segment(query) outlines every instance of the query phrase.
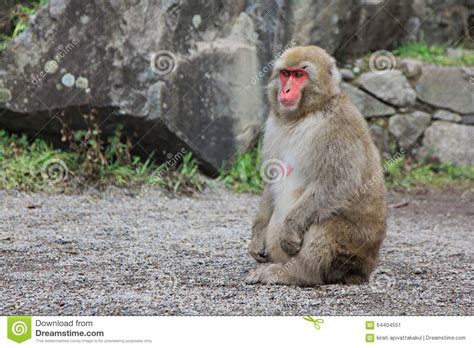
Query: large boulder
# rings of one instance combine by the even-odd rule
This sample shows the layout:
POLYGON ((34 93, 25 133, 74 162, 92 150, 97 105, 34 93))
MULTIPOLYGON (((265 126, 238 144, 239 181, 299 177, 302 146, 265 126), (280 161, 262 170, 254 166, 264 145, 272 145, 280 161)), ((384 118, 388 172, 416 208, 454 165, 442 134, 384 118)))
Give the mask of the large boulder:
POLYGON ((459 43, 461 39, 466 37, 466 30, 472 29, 472 23, 470 19, 474 10, 474 2, 470 0, 418 0, 412 2, 413 15, 405 26, 412 40, 425 41, 429 44, 454 44, 459 43))
POLYGON ((3 127, 32 134, 58 134, 61 127, 81 127, 83 121, 80 115, 94 108, 100 123, 107 133, 118 123, 125 123, 127 132, 134 137, 133 148, 160 155, 179 150, 184 145, 195 153, 210 173, 220 168, 223 162, 232 158, 236 152, 245 150, 257 137, 264 120, 263 94, 260 81, 251 82, 260 69, 257 51, 257 38, 251 18, 236 4, 224 6, 211 2, 180 5, 180 1, 136 1, 120 2, 52 0, 38 12, 30 29, 17 38, 12 49, 3 56, 0 72, 0 109, 4 115, 0 121, 3 127))
POLYGON ((426 130, 424 135, 422 152, 426 154, 432 152, 432 156, 443 162, 451 162, 460 165, 474 165, 474 126, 463 125, 440 121, 436 121, 426 130))
POLYGON ((389 119, 389 126, 388 128, 390 133, 395 136, 399 145, 405 149, 406 149, 413 145, 419 137, 429 125, 431 119, 431 115, 427 113, 420 111, 416 111, 408 114, 397 114, 393 116, 389 119))
POLYGON ((402 106, 413 105, 416 100, 416 93, 410 85, 407 79, 400 70, 390 70, 392 71, 376 72, 367 72, 361 75, 359 79, 360 86, 362 88, 378 98, 394 106, 402 106))
POLYGON ((470 114, 474 113, 474 72, 465 68, 430 66, 423 66, 421 76, 418 80, 415 88, 419 99, 427 103, 437 107, 448 109, 461 114, 470 114))
POLYGON ((365 118, 368 118, 378 116, 384 116, 391 115, 395 113, 395 109, 388 105, 383 103, 370 95, 359 89, 347 83, 341 83, 341 89, 352 101, 365 118))

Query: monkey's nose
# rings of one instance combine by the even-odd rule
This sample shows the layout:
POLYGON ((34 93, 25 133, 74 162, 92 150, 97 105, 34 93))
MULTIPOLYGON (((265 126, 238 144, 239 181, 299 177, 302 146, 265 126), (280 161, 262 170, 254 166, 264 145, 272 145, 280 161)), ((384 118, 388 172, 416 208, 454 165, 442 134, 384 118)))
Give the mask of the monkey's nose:
POLYGON ((259 249, 258 255, 263 258, 266 258, 268 254, 267 254, 266 250, 262 249, 260 251, 259 249))

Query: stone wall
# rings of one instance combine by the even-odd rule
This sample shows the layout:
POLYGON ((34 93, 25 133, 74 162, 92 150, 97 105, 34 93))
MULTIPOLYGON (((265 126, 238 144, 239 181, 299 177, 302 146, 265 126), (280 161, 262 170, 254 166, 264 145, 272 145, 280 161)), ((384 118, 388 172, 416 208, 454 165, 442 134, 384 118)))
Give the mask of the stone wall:
POLYGON ((370 123, 373 136, 384 157, 389 158, 400 150, 418 158, 425 157, 444 162, 448 161, 460 165, 474 165, 474 69, 462 67, 440 67, 412 59, 397 59, 387 51, 377 51, 370 56, 368 70, 361 73, 358 65, 341 69, 342 75, 345 81, 342 85, 344 92, 348 94, 370 123))

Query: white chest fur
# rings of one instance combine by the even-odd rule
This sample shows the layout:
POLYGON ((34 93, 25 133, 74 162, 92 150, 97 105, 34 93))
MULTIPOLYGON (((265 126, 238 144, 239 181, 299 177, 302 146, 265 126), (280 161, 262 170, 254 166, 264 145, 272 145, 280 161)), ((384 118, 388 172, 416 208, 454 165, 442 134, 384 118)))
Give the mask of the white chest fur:
MULTIPOLYGON (((280 180, 270 184, 271 190, 273 197, 275 213, 272 220, 276 217, 283 219, 291 209, 304 190, 306 185, 306 181, 302 173, 306 171, 306 167, 310 158, 309 154, 313 151, 312 146, 314 138, 318 136, 318 132, 324 121, 320 114, 316 114, 307 117, 301 122, 291 128, 284 124, 274 117, 270 116, 266 124, 263 151, 264 161, 276 160, 281 161, 285 167, 282 169, 285 175, 282 175, 280 180)), ((273 221, 273 223, 280 223, 283 221, 273 221)))

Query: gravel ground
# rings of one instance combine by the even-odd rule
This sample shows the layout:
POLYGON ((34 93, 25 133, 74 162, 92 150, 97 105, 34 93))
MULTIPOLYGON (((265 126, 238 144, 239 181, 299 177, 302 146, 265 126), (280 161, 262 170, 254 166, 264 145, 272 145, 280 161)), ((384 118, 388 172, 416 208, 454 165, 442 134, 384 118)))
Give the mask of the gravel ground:
POLYGON ((67 195, 42 193, 34 194, 0 191, 0 275, 0 314, 71 315, 302 315, 307 314, 336 315, 473 315, 472 298, 473 294, 474 198, 473 191, 428 192, 411 197, 406 193, 389 193, 389 201, 393 203, 409 199, 409 205, 390 210, 388 233, 381 252, 380 264, 369 283, 361 286, 345 286, 335 285, 306 288, 283 286, 245 285, 242 278, 257 264, 246 253, 250 232, 250 225, 258 200, 258 196, 237 194, 221 189, 199 195, 193 198, 172 198, 153 188, 134 193, 124 190, 110 189, 106 192, 89 191, 78 195, 67 195))

